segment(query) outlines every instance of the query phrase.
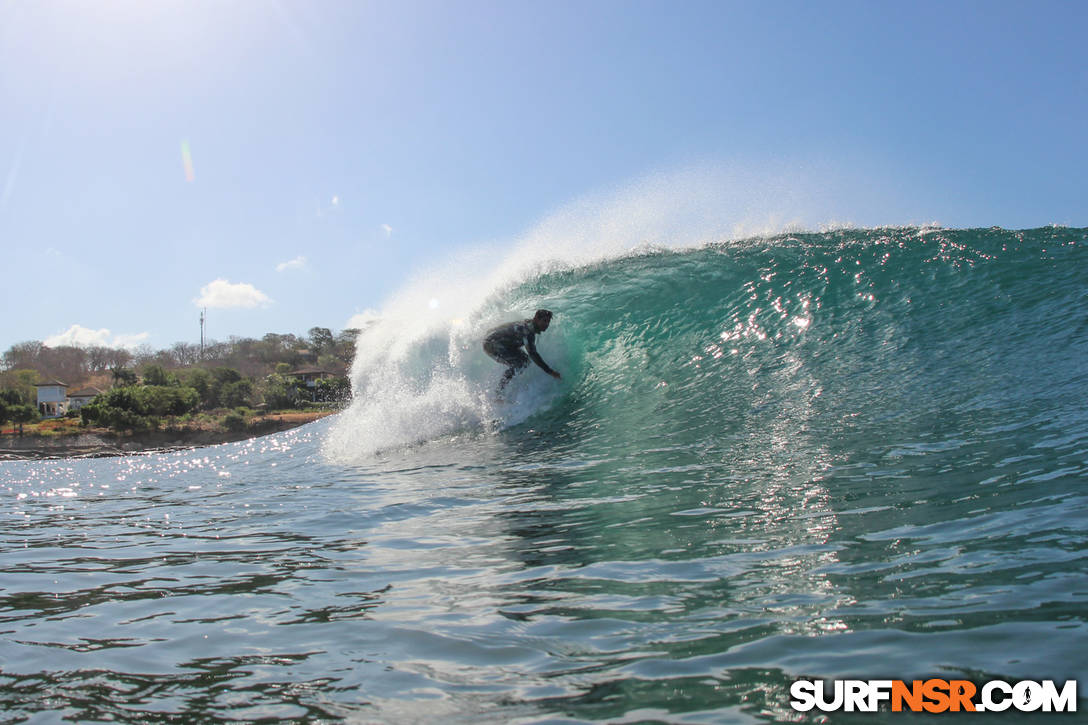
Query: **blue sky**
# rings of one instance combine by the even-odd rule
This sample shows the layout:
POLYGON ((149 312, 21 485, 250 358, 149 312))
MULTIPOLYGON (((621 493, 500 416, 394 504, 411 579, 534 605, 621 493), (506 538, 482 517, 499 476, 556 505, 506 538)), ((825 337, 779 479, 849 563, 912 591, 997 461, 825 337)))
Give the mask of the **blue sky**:
POLYGON ((831 221, 871 225, 937 222, 949 226, 1088 225, 1088 4, 1080 2, 349 2, 110 0, 74 2, 0 0, 0 240, 4 261, 0 350, 27 339, 161 346, 199 340, 199 305, 207 304, 211 338, 346 327, 354 314, 380 306, 410 275, 474 245, 514 241, 557 210, 657 174, 679 199, 691 177, 728 177, 721 203, 760 190, 745 212, 814 226, 831 221))

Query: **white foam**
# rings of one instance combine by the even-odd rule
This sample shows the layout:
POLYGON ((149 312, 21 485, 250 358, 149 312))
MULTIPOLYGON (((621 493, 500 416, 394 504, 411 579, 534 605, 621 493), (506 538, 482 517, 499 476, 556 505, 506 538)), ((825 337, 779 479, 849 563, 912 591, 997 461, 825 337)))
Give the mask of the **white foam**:
MULTIPOLYGON (((353 401, 331 429, 324 450, 331 460, 348 461, 367 457, 378 451, 442 437, 467 429, 480 429, 495 422, 500 427, 521 422, 556 398, 558 384, 534 368, 516 377, 517 403, 497 408, 489 401, 503 369, 485 356, 480 345, 486 330, 494 324, 532 314, 536 301, 523 299, 518 309, 507 307, 502 293, 544 271, 582 266, 652 248, 681 248, 810 228, 815 220, 809 210, 827 183, 804 185, 787 169, 773 172, 735 169, 729 172, 702 167, 649 175, 625 187, 588 196, 568 204, 513 241, 462 249, 429 269, 420 270, 376 312, 358 318, 368 324, 359 337, 352 371, 353 401)), ((542 355, 550 361, 548 349, 558 336, 550 332, 539 338, 542 355)))

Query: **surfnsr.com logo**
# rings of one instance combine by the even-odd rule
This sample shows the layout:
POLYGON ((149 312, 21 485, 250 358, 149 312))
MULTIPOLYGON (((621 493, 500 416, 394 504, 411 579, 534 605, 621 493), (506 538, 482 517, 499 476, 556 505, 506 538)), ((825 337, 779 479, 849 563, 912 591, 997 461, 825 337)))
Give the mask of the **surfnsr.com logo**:
POLYGON ((999 712, 1009 710, 1024 712, 1075 712, 1077 708, 1077 680, 1068 680, 1060 687, 1052 680, 1007 682, 995 679, 979 686, 970 681, 934 679, 906 681, 900 680, 801 680, 794 681, 790 689, 790 705, 795 711, 807 712, 815 708, 821 711, 874 712, 881 710, 939 713, 950 712, 999 712))

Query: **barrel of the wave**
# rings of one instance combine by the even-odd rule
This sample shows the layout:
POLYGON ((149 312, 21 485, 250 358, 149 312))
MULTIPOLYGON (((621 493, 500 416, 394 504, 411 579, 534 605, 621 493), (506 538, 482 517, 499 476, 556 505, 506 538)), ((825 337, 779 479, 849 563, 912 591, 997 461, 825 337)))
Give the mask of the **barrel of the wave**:
MULTIPOLYGON (((555 419, 566 428, 609 436, 619 445, 646 446, 660 440, 721 438, 739 435, 758 421, 794 419, 798 433, 820 430, 839 434, 866 429, 876 436, 892 435, 897 425, 926 426, 942 408, 993 404, 1004 396, 1003 410, 1016 406, 1017 390, 1030 399, 1046 395, 1042 379, 1027 387, 1016 383, 1017 371, 1027 372, 1036 349, 1025 337, 1062 338, 1071 328, 1070 311, 1078 308, 1083 231, 1050 229, 1021 232, 903 228, 784 236, 772 239, 623 258, 584 269, 547 275, 526 285, 526 295, 562 311, 563 327, 579 378, 555 419), (1037 295, 1044 279, 1050 293, 1037 295)), ((1057 338, 1044 356, 1049 367, 1070 356, 1070 340, 1057 338)))

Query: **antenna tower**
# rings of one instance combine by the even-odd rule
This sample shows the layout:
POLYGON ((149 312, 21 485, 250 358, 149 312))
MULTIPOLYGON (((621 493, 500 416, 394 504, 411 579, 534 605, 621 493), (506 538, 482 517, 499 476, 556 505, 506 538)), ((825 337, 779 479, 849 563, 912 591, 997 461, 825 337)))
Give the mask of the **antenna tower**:
POLYGON ((200 315, 200 358, 203 360, 205 348, 205 334, 206 312, 206 308, 202 308, 200 315))

